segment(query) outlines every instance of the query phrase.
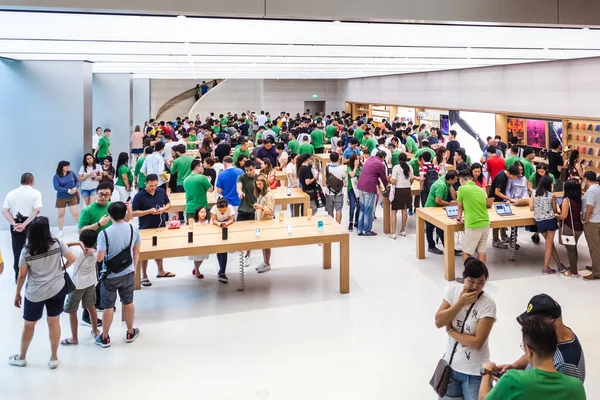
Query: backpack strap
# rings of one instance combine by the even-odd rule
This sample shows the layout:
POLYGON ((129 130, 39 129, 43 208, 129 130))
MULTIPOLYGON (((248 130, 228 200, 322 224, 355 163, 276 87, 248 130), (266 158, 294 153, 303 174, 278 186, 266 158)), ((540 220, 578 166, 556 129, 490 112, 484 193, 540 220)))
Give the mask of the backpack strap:
POLYGON ((106 230, 103 230, 102 233, 104 237, 106 245, 106 254, 108 254, 109 248, 108 238, 106 232, 106 230))

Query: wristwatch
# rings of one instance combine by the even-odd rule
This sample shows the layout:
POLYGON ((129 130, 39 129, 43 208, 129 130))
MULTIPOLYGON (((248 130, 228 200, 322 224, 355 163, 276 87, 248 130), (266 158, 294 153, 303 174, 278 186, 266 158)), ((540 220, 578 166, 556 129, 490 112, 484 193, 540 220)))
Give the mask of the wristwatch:
POLYGON ((493 376, 493 372, 485 368, 481 368, 480 371, 480 375, 483 376, 488 375, 493 376))

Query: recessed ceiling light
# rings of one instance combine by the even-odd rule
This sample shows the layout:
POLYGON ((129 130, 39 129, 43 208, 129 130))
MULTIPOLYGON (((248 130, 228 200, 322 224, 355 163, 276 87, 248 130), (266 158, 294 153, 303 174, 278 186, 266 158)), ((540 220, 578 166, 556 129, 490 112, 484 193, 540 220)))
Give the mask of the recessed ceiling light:
POLYGON ((582 30, 589 30, 589 28, 587 27, 583 27, 582 30))
POLYGON ((547 51, 549 50, 549 48, 545 48, 542 50, 547 51))
POLYGON ((334 20, 336 21, 333 21, 333 23, 338 24, 342 22, 338 20, 334 20))
POLYGON ((179 15, 178 14, 177 19, 182 20, 186 19, 186 16, 184 15, 179 15))

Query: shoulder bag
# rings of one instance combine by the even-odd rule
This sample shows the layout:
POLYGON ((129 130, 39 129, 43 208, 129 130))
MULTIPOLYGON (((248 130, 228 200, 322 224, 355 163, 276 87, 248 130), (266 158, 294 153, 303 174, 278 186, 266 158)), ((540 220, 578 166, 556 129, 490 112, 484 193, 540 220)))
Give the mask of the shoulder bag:
MULTIPOLYGON (((131 248, 133 239, 133 227, 130 225, 131 234, 129 246, 114 256, 110 259, 105 258, 104 263, 107 269, 111 273, 119 273, 123 271, 133 263, 131 252, 131 248)), ((104 236, 106 244, 106 254, 108 254, 109 247, 108 238, 105 230, 101 232, 104 236)))
MULTIPOLYGON (((444 358, 440 359, 436 367, 433 375, 429 383, 440 398, 443 398, 446 394, 450 379, 451 370, 451 365, 459 343, 457 341, 454 346, 449 362, 445 362, 444 358)), ((482 296, 483 292, 481 292, 478 297, 475 303, 471 304, 466 314, 466 316, 460 332, 462 334, 468 318, 472 310, 478 299, 482 296)))
POLYGON ((60 251, 60 260, 64 276, 66 293, 69 294, 73 292, 76 288, 76 287, 71 278, 67 272, 64 264, 63 255, 61 246, 61 242, 58 242, 59 247, 60 251))
POLYGON ((569 211, 571 223, 571 227, 573 234, 571 235, 564 235, 564 229, 565 221, 562 221, 561 225, 560 234, 560 243, 564 245, 569 245, 576 246, 576 242, 574 234, 575 231, 574 228, 572 208, 570 202, 571 201, 567 198, 566 197, 563 201, 565 200, 569 202, 569 211))

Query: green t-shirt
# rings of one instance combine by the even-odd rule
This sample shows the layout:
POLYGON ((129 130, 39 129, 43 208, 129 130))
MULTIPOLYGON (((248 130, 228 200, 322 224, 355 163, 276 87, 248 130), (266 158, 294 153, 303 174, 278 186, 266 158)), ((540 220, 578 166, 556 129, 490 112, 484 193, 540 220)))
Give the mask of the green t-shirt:
POLYGON ((583 383, 576 378, 557 372, 548 372, 533 368, 528 370, 510 370, 498 381, 493 389, 488 394, 484 400, 576 400, 585 400, 586 396, 583 383))
POLYGON ((396 150, 391 156, 392 167, 399 164, 399 157, 401 153, 401 151, 400 150, 396 150))
MULTIPOLYGON (((353 171, 353 168, 347 167, 347 174, 346 174, 348 179, 347 186, 348 191, 353 190, 353 185, 352 185, 350 173, 353 171)), ((362 168, 360 165, 357 169, 356 173, 355 178, 359 179, 362 169, 362 168)))
POLYGON ((193 214, 197 208, 202 206, 208 208, 207 191, 212 188, 212 185, 206 176, 199 174, 190 174, 183 182, 186 199, 186 206, 185 210, 186 214, 193 214))
POLYGON ((240 155, 244 155, 248 158, 250 158, 250 153, 248 149, 244 150, 241 149, 241 145, 237 145, 232 156, 233 158, 234 163, 236 163, 240 155))
POLYGON ((183 185, 185 180, 191 173, 191 165, 194 159, 191 156, 183 155, 174 160, 170 170, 172 174, 177 174, 177 186, 183 185))
MULTIPOLYGON (((532 188, 535 189, 537 188, 537 184, 535 180, 536 178, 536 174, 534 171, 534 173, 530 175, 528 179, 532 184, 532 188)), ((552 181, 552 185, 555 185, 556 183, 555 178, 552 174, 548 174, 547 172, 548 177, 549 175, 552 181)))
POLYGON ((311 136, 312 144, 314 148, 323 148, 324 146, 324 138, 325 134, 322 130, 318 129, 313 130, 310 135, 311 136))
POLYGON ((195 145, 192 143, 196 141, 196 135, 190 135, 188 139, 187 147, 187 150, 194 150, 195 146, 195 145))
POLYGON ((418 159, 423 153, 427 152, 431 155, 431 159, 430 162, 434 162, 432 161, 434 160, 436 155, 434 150, 428 147, 424 147, 417 150, 414 158, 418 159))
POLYGON ((220 133, 221 129, 219 125, 213 125, 211 129, 211 130, 216 134, 220 133))
POLYGON ((517 156, 510 156, 506 158, 505 157, 505 162, 506 168, 507 170, 510 166, 514 165, 515 162, 520 160, 521 159, 517 156))
POLYGON ((432 184, 425 206, 426 207, 437 207, 439 206, 436 201, 436 197, 438 197, 445 201, 446 201, 448 194, 450 185, 446 183, 445 176, 441 176, 437 181, 432 184))
MULTIPOLYGON (((78 222, 78 229, 94 224, 100 221, 104 216, 108 216, 108 208, 111 203, 109 200, 105 206, 100 206, 95 202, 84 208, 81 212, 78 222)), ((109 219, 107 224, 97 229, 96 231, 99 232, 111 226, 113 221, 109 219)))
POLYGON ((360 128, 359 128, 354 131, 354 137, 360 142, 358 143, 362 143, 364 134, 364 130, 360 128))
POLYGON ((408 163, 411 168, 413 169, 413 173, 415 177, 418 177, 419 175, 419 169, 420 165, 418 160, 419 159, 415 157, 411 159, 410 159, 408 163))
POLYGON ((458 188, 457 201, 462 204, 464 213, 465 227, 473 229, 488 227, 490 225, 489 216, 487 209, 486 200, 487 196, 484 190, 476 185, 473 181, 470 181, 466 184, 458 188))
POLYGON ((418 150, 418 148, 414 140, 409 136, 407 136, 405 145, 406 149, 409 153, 415 154, 418 150))
POLYGON ((250 213, 254 213, 255 211, 253 207, 257 200, 254 194, 254 183, 256 175, 254 177, 250 177, 245 173, 238 176, 237 181, 242 183, 242 191, 245 196, 241 200, 240 205, 238 210, 243 212, 250 213))
POLYGON ((275 136, 279 136, 279 133, 281 129, 280 126, 276 125, 272 127, 272 131, 277 135, 275 136))
POLYGON ((226 118, 221 119, 220 122, 221 126, 223 127, 227 126, 228 120, 228 118, 224 117, 226 118))
POLYGON ((291 153, 298 153, 300 145, 300 143, 295 139, 288 141, 288 148, 291 153))
POLYGON ((257 132, 256 134, 255 141, 255 146, 258 146, 258 140, 263 138, 263 136, 261 132, 257 132))
POLYGON ((325 129, 327 141, 330 142, 332 137, 334 137, 336 132, 337 132, 337 128, 334 125, 330 124, 325 129))
POLYGON ((524 158, 522 158, 519 160, 523 163, 524 169, 523 174, 526 178, 527 177, 531 176, 532 173, 535 173, 535 168, 532 163, 528 160, 524 158))
POLYGON ((128 167, 128 166, 124 164, 119 167, 119 168, 117 172, 118 177, 116 182, 116 186, 118 186, 125 187, 126 185, 124 181, 122 176, 125 175, 127 176, 130 188, 133 183, 133 175, 131 171, 128 167))
POLYGON ((134 170, 134 174, 138 179, 138 187, 140 190, 145 187, 146 177, 141 171, 141 168, 146 158, 146 156, 141 156, 136 162, 135 168, 134 170))
POLYGON ((368 156, 370 156, 372 152, 377 146, 377 142, 374 137, 370 137, 367 139, 363 139, 362 145, 366 147, 368 147, 367 148, 366 152, 368 156))
POLYGON ((314 146, 309 143, 304 143, 302 144, 301 144, 298 150, 298 155, 307 154, 313 155, 314 153, 314 146))
POLYGON ((103 136, 99 139, 97 147, 97 157, 100 158, 106 158, 109 154, 109 150, 110 142, 109 138, 103 136))

